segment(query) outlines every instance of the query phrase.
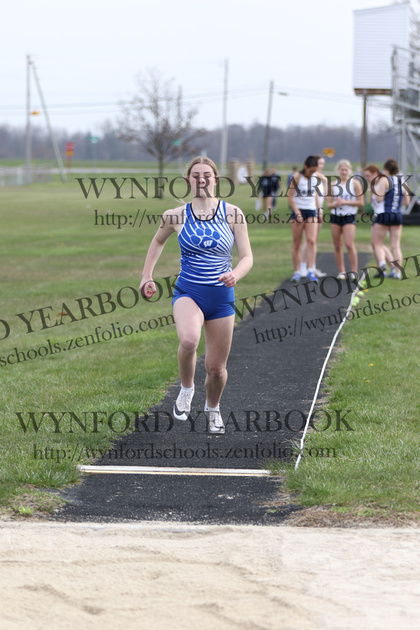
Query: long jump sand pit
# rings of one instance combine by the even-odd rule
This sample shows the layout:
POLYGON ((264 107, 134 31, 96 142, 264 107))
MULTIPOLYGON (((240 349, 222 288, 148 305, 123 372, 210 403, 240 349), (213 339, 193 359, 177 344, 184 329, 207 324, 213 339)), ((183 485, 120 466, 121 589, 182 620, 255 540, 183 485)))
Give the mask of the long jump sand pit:
POLYGON ((169 523, 106 524, 100 523, 55 523, 2 521, 1 525, 0 552, 2 567, 0 574, 1 626, 3 630, 53 627, 72 630, 76 627, 95 629, 140 628, 144 630, 248 629, 253 630, 322 629, 411 629, 417 627, 420 617, 420 549, 418 528, 368 528, 345 529, 280 526, 212 526, 169 523))

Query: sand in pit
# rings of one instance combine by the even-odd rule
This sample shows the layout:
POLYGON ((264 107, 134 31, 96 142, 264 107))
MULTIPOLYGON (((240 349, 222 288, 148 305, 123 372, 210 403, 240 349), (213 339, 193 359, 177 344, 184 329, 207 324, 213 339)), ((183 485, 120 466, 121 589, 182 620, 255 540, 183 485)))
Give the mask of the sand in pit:
POLYGON ((0 541, 0 603, 3 629, 73 628, 164 630, 262 629, 267 630, 305 629, 359 630, 414 629, 420 620, 420 554, 419 529, 330 529, 263 526, 200 526, 157 523, 137 524, 69 524, 2 522, 0 541))

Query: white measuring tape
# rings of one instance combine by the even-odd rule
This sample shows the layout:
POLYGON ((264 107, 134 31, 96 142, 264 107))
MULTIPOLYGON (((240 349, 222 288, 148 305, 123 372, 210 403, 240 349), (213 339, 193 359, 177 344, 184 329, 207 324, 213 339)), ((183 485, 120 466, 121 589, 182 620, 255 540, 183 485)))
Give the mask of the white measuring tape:
POLYGON ((319 379, 316 387, 314 396, 304 429, 300 443, 300 450, 295 465, 295 471, 298 467, 302 456, 306 434, 308 430, 311 417, 317 398, 326 367, 337 338, 344 324, 347 320, 347 316, 351 309, 355 297, 358 292, 363 289, 360 288, 365 276, 364 272, 359 284, 359 288, 355 289, 351 296, 350 302, 342 321, 339 326, 333 338, 323 365, 321 371, 319 379))

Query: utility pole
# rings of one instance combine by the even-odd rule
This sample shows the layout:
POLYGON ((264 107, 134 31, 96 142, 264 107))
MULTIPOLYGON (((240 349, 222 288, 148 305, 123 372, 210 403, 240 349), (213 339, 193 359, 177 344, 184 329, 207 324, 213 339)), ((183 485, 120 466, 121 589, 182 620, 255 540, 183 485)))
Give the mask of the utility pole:
POLYGON ((268 160, 268 147, 269 143, 270 123, 271 119, 272 103, 274 86, 274 82, 272 80, 270 83, 268 108, 267 119, 265 134, 264 146, 263 157, 263 172, 267 168, 268 160))
POLYGON ((363 121, 361 139, 361 167, 363 170, 366 165, 367 155, 367 101, 368 97, 365 89, 363 95, 363 121))
POLYGON ((222 138, 221 141, 221 157, 220 161, 221 165, 221 176, 225 176, 226 172, 227 154, 227 136, 228 132, 227 127, 227 101, 228 91, 227 93, 228 85, 228 59, 225 59, 224 66, 225 70, 224 75, 224 88, 223 111, 222 138))
POLYGON ((57 162, 59 168, 62 181, 66 181, 66 176, 62 160, 52 128, 50 122, 46 106, 41 89, 35 66, 33 62, 32 63, 33 71, 43 109, 46 120, 48 130, 53 147, 57 162))
POLYGON ((30 104, 30 69, 31 61, 29 55, 27 55, 26 97, 27 106, 26 139, 26 184, 30 184, 32 181, 31 152, 31 132, 30 119, 31 115, 30 104))
MULTIPOLYGON (((181 129, 182 122, 181 118, 182 94, 182 87, 180 84, 178 87, 177 109, 178 113, 178 121, 179 129, 181 129)), ((182 173, 182 141, 180 137, 176 140, 179 142, 178 147, 178 153, 177 164, 179 173, 182 173)))

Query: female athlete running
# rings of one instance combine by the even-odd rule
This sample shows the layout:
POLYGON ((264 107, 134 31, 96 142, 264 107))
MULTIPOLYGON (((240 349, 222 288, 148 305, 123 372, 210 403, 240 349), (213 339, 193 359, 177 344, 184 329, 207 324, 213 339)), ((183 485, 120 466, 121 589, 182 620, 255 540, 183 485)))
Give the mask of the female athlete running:
POLYGON ((217 181, 217 169, 213 161, 205 157, 196 157, 188 165, 186 178, 191 188, 193 201, 177 208, 166 211, 146 255, 140 288, 143 296, 150 298, 157 291, 153 279, 153 271, 168 238, 176 231, 181 251, 181 271, 177 281, 172 302, 176 329, 179 338, 178 359, 181 382, 181 389, 173 408, 173 414, 176 419, 184 421, 188 418, 194 393, 194 380, 197 350, 203 325, 206 344, 205 364, 206 374, 205 384, 207 397, 205 407, 209 430, 213 433, 224 433, 225 429, 219 407, 220 399, 227 380, 226 366, 232 340, 235 313, 234 308, 234 285, 251 270, 253 261, 245 217, 239 208, 215 198, 214 191, 217 181), (233 270, 231 264, 234 243, 240 260, 233 270))

